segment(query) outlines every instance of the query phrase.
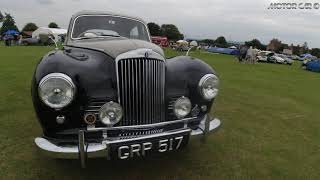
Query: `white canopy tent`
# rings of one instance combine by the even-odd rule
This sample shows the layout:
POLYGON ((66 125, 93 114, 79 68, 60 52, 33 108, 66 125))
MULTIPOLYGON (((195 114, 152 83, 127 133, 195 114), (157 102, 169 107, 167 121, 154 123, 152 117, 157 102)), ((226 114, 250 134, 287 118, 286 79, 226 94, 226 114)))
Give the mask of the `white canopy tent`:
POLYGON ((183 40, 179 40, 175 43, 189 43, 187 41, 183 40))
POLYGON ((39 38, 40 34, 53 35, 54 39, 58 41, 62 41, 61 40, 59 36, 60 35, 67 34, 67 30, 66 29, 50 28, 44 27, 40 27, 32 33, 32 38, 39 38))

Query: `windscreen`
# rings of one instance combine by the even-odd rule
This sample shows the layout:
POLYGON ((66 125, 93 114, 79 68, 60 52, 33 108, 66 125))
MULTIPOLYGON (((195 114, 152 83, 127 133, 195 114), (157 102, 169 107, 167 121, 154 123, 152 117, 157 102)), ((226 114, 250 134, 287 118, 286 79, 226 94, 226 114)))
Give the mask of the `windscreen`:
POLYGON ((114 16, 110 16, 104 15, 106 16, 81 16, 76 18, 73 29, 72 34, 72 39, 80 39, 84 37, 106 37, 110 36, 115 37, 124 37, 132 39, 138 39, 142 40, 149 41, 149 36, 145 25, 139 21, 122 17, 114 16))

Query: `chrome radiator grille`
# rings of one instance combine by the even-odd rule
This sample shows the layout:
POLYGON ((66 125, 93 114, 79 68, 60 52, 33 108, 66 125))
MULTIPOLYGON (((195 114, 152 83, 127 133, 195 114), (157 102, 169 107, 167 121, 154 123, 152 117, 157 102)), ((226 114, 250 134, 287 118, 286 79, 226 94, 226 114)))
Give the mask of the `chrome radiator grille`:
POLYGON ((161 122, 165 120, 165 112, 164 105, 165 107, 164 96, 165 68, 165 64, 162 60, 146 58, 136 58, 132 59, 122 59, 117 62, 118 78, 118 89, 119 101, 124 111, 124 115, 120 125, 124 126, 133 125, 149 124, 161 122))

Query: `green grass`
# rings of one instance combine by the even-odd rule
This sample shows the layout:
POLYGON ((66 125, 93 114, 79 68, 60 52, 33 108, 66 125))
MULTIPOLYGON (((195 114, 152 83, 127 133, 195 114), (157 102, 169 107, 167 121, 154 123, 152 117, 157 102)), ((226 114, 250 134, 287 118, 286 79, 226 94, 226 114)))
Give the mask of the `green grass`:
MULTIPOLYGON (((33 109, 30 94, 30 84, 33 72, 40 57, 51 49, 47 47, 6 47, 0 46, 0 128, 0 179, 92 179, 96 178, 115 179, 237 179, 318 179, 320 175, 320 122, 320 113, 319 109, 320 99, 320 74, 305 71, 300 69, 298 63, 292 66, 272 64, 239 64, 232 56, 212 54, 201 52, 193 52, 191 55, 202 59, 214 67, 221 79, 221 91, 212 110, 214 114, 222 120, 222 127, 218 132, 210 135, 206 144, 201 143, 198 139, 191 139, 188 147, 180 152, 153 156, 144 160, 128 161, 106 161, 105 159, 89 160, 87 170, 80 169, 78 161, 56 160, 40 155, 33 144, 33 138, 42 134, 33 109)), ((176 52, 166 50, 167 56, 176 55, 176 52)))

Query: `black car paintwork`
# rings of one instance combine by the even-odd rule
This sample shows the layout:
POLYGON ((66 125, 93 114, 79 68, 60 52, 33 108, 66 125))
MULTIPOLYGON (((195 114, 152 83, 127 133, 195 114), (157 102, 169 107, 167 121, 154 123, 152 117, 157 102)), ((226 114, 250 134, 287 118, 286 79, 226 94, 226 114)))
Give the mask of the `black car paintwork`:
POLYGON ((103 98, 115 101, 117 99, 115 66, 115 61, 104 53, 85 49, 71 48, 67 48, 62 51, 56 51, 48 53, 41 61, 38 65, 34 75, 34 78, 32 86, 32 93, 34 105, 39 120, 43 128, 45 134, 67 129, 72 128, 78 128, 82 126, 83 108, 90 99, 97 98, 103 98), (42 103, 38 96, 37 88, 41 79, 46 75, 55 72, 64 73, 72 79, 76 87, 76 96, 72 103, 66 107, 58 111, 51 108, 42 103), (66 115, 66 122, 62 125, 57 124, 55 121, 57 115, 66 115), (85 60, 81 60, 73 57, 80 53, 85 54, 88 58, 85 60))
MULTIPOLYGON (((115 66, 115 60, 103 52, 91 49, 70 47, 66 47, 62 50, 54 51, 49 53, 41 59, 35 71, 32 83, 32 97, 35 110, 39 121, 43 129, 44 136, 51 138, 67 138, 68 131, 74 139, 78 128, 87 127, 83 120, 84 110, 90 100, 95 99, 104 99, 108 101, 118 101, 117 92, 117 84, 115 66), (57 73, 57 72, 66 74, 72 79, 76 87, 76 94, 75 98, 70 105, 60 110, 56 110, 48 107, 40 100, 37 91, 40 80, 49 73, 57 73), (63 115, 67 118, 64 124, 58 124, 55 117, 59 115, 63 115)), ((198 106, 207 105, 209 111, 213 101, 207 101, 202 98, 198 90, 198 84, 200 79, 206 74, 216 73, 210 66, 198 59, 185 56, 180 56, 166 60, 166 106, 169 106, 170 99, 185 96, 190 98, 193 105, 197 104, 198 106)), ((169 112, 166 112, 167 121, 174 120, 172 116, 168 116, 169 112)), ((198 120, 207 112, 200 112, 198 120)))
POLYGON ((163 56, 164 56, 163 50, 158 46, 156 44, 150 43, 151 42, 135 39, 130 39, 123 37, 105 37, 101 38, 96 38, 86 39, 69 42, 69 46, 77 47, 82 48, 87 48, 99 50, 104 52, 110 56, 111 57, 115 58, 120 54, 133 50, 138 49, 150 49, 155 52, 163 56))

